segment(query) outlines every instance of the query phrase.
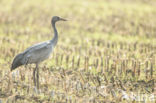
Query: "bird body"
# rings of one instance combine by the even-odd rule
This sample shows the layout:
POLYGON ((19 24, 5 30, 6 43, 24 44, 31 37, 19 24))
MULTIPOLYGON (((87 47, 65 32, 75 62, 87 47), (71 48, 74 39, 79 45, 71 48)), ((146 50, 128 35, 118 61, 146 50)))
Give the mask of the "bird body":
POLYGON ((55 45, 53 45, 53 43, 49 41, 47 41, 45 42, 39 43, 32 46, 28 48, 23 52, 17 55, 14 60, 12 64, 12 70, 22 65, 25 65, 34 63, 36 63, 34 64, 39 63, 49 58, 50 55, 55 45))
POLYGON ((26 50, 24 54, 25 54, 25 58, 26 57, 24 62, 27 63, 31 64, 32 63, 39 63, 47 59, 48 59, 48 58, 50 55, 52 51, 54 46, 53 45, 51 42, 47 41, 47 42, 40 43, 36 45, 35 45, 28 50, 26 50))
MULTIPOLYGON (((38 64, 43 61, 47 59, 48 59, 48 58, 56 45, 58 40, 58 35, 57 30, 55 26, 55 23, 58 21, 63 20, 61 21, 66 21, 66 20, 57 16, 54 16, 51 21, 52 26, 54 31, 54 37, 50 40, 36 44, 28 48, 23 52, 21 53, 16 56, 15 57, 12 64, 11 69, 11 71, 22 65, 32 64, 32 63, 36 64, 36 68, 34 70, 33 74, 34 78, 34 83, 36 87, 36 83, 35 82, 36 82, 35 75, 37 69, 37 79, 39 78, 38 71, 38 64)), ((38 80, 37 80, 38 82, 40 81, 38 80)), ((38 87, 39 89, 39 86, 38 87)))

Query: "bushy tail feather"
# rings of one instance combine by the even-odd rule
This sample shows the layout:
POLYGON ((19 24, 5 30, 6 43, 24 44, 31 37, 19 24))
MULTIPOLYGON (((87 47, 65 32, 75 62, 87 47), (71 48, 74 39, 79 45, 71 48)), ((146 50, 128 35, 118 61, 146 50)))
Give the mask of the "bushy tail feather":
POLYGON ((11 66, 11 71, 24 64, 22 62, 23 56, 22 52, 21 54, 18 54, 14 59, 11 66))

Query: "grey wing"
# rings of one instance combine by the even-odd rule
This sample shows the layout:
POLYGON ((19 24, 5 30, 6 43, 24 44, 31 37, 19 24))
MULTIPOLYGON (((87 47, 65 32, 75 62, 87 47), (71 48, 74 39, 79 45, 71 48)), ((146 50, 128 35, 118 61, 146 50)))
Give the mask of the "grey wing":
POLYGON ((40 43, 29 48, 25 51, 24 52, 23 51, 24 55, 25 58, 23 62, 32 63, 37 63, 42 61, 46 59, 50 56, 50 54, 52 51, 52 44, 51 46, 49 42, 42 42, 44 43, 40 43))
POLYGON ((39 49, 45 46, 48 46, 46 45, 50 42, 46 41, 48 42, 42 42, 34 45, 28 48, 23 52, 24 54, 28 52, 32 51, 36 49, 39 49))

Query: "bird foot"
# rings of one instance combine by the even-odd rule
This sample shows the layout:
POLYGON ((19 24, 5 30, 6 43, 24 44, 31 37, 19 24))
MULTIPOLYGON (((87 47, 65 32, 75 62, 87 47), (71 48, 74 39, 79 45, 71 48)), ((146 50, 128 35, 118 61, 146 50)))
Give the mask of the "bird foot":
POLYGON ((34 88, 34 93, 36 94, 40 94, 41 92, 41 90, 39 89, 37 89, 36 85, 34 88))

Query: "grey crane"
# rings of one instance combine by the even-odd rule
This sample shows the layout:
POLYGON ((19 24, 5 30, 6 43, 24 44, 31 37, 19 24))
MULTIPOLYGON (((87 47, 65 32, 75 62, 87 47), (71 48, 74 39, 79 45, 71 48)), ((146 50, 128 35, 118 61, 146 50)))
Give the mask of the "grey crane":
POLYGON ((23 52, 19 54, 16 56, 15 57, 11 66, 11 71, 22 65, 32 64, 32 63, 36 64, 36 68, 33 71, 33 81, 36 88, 36 83, 37 85, 37 89, 39 89, 39 71, 38 67, 39 63, 47 59, 48 59, 48 58, 56 45, 58 40, 58 34, 55 24, 58 21, 66 21, 66 19, 61 18, 57 16, 53 16, 55 17, 52 17, 51 24, 53 28, 54 32, 54 37, 50 40, 36 44, 28 48, 23 52), (37 84, 36 81, 36 76, 37 78, 37 84), (37 75, 36 73, 37 70, 37 75))

